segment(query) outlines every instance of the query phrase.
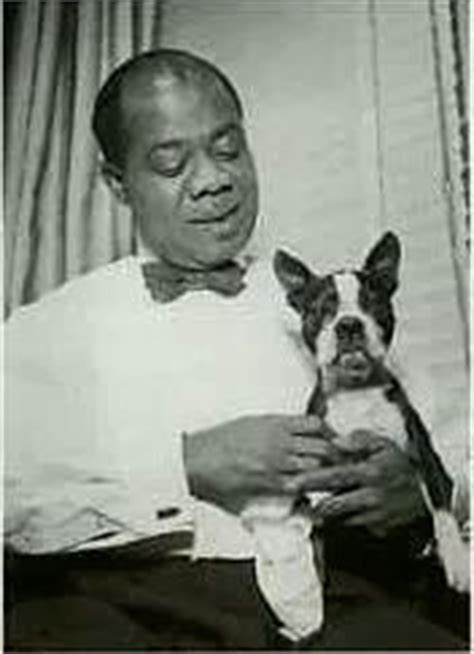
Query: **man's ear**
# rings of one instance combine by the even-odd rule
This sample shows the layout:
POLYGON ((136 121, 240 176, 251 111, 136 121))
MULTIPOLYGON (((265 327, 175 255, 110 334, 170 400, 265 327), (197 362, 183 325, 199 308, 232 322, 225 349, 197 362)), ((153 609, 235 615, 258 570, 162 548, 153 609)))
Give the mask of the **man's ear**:
POLYGON ((277 250, 274 256, 273 265, 276 276, 287 294, 287 299, 289 303, 294 309, 300 313, 303 311, 308 288, 311 283, 317 280, 317 277, 298 259, 281 250, 277 250))
POLYGON ((129 204, 127 192, 124 184, 122 171, 114 164, 106 161, 101 162, 101 174, 105 182, 116 199, 120 202, 127 205, 129 204))
POLYGON ((398 238, 393 232, 386 232, 372 249, 367 257, 363 267, 362 272, 369 277, 388 294, 393 294, 398 287, 399 275, 399 268, 401 256, 401 246, 398 238))

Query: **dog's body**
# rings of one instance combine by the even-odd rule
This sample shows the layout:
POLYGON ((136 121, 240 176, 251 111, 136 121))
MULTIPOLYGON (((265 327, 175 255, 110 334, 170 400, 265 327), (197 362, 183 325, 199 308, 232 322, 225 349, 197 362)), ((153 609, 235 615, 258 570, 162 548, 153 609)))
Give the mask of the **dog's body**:
MULTIPOLYGON (((321 417, 336 434, 333 444, 358 431, 369 432, 392 441, 409 456, 415 466, 426 503, 433 516, 438 555, 443 564, 449 584, 463 593, 469 589, 469 548, 462 540, 459 527, 452 513, 453 483, 432 445, 429 433, 398 379, 391 370, 388 353, 395 326, 395 319, 391 299, 397 287, 400 250, 398 239, 390 233, 384 236, 370 253, 362 269, 357 271, 342 271, 322 277, 315 275, 300 261, 281 251, 277 252, 274 261, 275 272, 287 294, 287 301, 302 317, 302 335, 317 364, 317 381, 306 410, 321 417)), ((283 625, 279 631, 292 640, 297 641, 320 629, 324 620, 324 564, 321 559, 320 536, 313 532, 311 509, 328 496, 328 492, 310 492, 295 505, 291 497, 256 498, 243 512, 242 519, 254 537, 256 551, 255 572, 259 588, 283 625)), ((356 460, 363 464, 367 453, 361 452, 356 460)))
POLYGON ((345 436, 355 431, 362 430, 370 431, 382 437, 391 438, 402 450, 407 447, 407 434, 403 417, 397 405, 390 402, 387 397, 387 389, 383 386, 373 386, 375 387, 349 391, 335 392, 328 396, 324 395, 324 404, 319 396, 315 402, 315 395, 320 396, 321 390, 319 386, 309 402, 307 412, 318 415, 325 420, 332 429, 340 436, 345 436))
POLYGON ((288 303, 301 315, 303 339, 315 358, 317 366, 317 382, 308 405, 308 412, 319 415, 340 437, 362 429, 392 440, 407 453, 415 466, 425 502, 433 517, 437 552, 445 570, 448 583, 460 592, 467 592, 469 587, 469 546, 462 541, 460 529, 452 512, 454 486, 433 446, 429 433, 417 411, 412 405, 402 385, 391 369, 388 353, 395 326, 392 297, 398 285, 398 273, 401 251, 397 236, 387 232, 374 247, 360 270, 342 271, 322 277, 314 274, 300 261, 281 251, 277 252, 274 262, 275 272, 286 292, 288 303))

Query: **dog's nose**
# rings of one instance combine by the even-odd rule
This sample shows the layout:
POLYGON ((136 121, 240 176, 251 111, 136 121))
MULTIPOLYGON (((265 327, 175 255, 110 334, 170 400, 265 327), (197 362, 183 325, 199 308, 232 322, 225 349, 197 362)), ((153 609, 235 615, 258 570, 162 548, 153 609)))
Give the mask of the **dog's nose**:
POLYGON ((345 340, 351 340, 355 338, 362 338, 364 335, 364 326, 362 321, 358 317, 354 316, 343 316, 337 323, 335 329, 338 338, 345 340))

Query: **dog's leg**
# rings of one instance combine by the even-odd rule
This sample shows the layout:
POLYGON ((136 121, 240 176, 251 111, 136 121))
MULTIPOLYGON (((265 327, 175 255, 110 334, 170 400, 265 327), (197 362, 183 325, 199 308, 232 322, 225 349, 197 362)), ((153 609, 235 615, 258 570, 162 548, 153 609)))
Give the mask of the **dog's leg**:
POLYGON ((470 580, 469 559, 469 546, 463 540, 458 522, 452 512, 453 483, 444 466, 441 459, 433 447, 429 433, 418 413, 411 404, 404 390, 398 380, 392 378, 390 387, 386 392, 387 399, 398 406, 404 419, 410 449, 414 454, 414 458, 420 477, 420 485, 427 505, 433 516, 434 529, 438 555, 442 562, 449 585, 460 592, 468 592, 470 580))

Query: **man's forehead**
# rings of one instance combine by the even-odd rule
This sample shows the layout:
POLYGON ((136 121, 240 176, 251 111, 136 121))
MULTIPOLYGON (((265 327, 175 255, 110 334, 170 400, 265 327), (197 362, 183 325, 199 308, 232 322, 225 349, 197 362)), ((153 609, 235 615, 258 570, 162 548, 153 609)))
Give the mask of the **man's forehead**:
POLYGON ((128 120, 132 118, 134 122, 141 117, 145 119, 153 114, 159 116, 164 123, 178 123, 187 119, 199 119, 200 113, 211 113, 228 118, 232 116, 238 117, 238 111, 232 96, 217 77, 210 75, 194 76, 188 79, 182 79, 170 72, 156 71, 149 70, 143 73, 138 73, 128 80, 124 88, 122 98, 122 107, 125 115, 128 120))
POLYGON ((157 67, 148 67, 134 71, 127 76, 123 83, 122 97, 124 102, 131 103, 136 100, 141 101, 152 98, 159 94, 190 87, 195 87, 199 85, 198 79, 185 79, 179 77, 171 71, 163 70, 157 67))

